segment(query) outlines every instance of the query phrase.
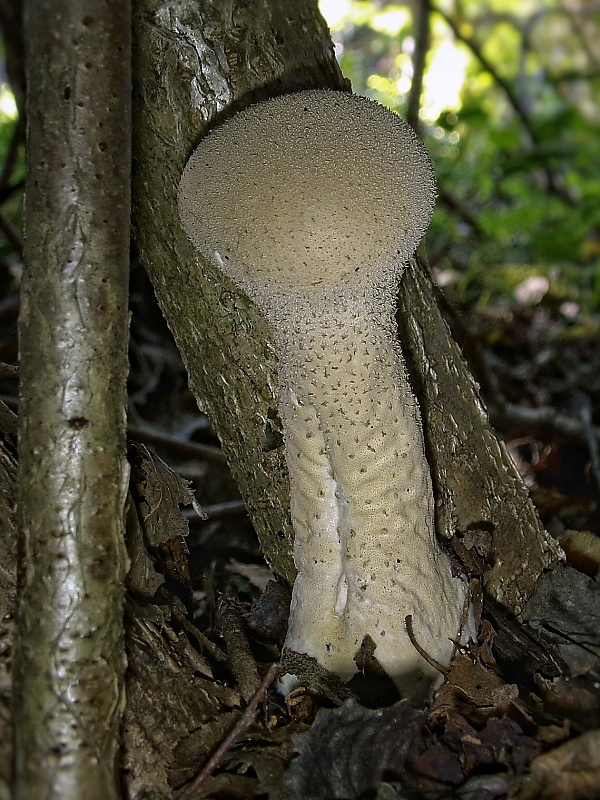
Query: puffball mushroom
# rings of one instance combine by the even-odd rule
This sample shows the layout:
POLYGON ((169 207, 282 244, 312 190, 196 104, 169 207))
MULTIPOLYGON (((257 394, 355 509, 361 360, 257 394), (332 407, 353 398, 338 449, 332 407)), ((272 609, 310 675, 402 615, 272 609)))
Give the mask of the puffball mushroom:
POLYGON ((248 294, 267 319, 279 356, 279 402, 290 481, 290 510, 295 533, 294 558, 297 569, 285 648, 309 655, 346 681, 358 671, 354 659, 367 635, 376 644, 375 658, 403 692, 422 695, 440 676, 414 648, 405 627, 405 616, 412 615, 414 638, 435 661, 447 666, 459 628, 466 594, 463 579, 453 576, 450 563, 435 537, 433 495, 418 406, 412 391, 397 336, 395 309, 400 277, 428 225, 434 209, 435 181, 429 157, 412 128, 394 113, 360 96, 326 90, 308 90, 268 100, 238 113, 202 140, 185 167, 179 193, 179 210, 184 229, 194 246, 248 294))

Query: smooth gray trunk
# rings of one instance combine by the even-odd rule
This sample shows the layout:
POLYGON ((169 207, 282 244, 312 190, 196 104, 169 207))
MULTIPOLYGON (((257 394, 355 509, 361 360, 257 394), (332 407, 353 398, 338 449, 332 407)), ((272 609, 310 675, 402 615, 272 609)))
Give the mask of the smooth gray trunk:
POLYGON ((116 798, 119 794, 119 733, 124 700, 123 582, 128 564, 122 534, 128 471, 125 452, 130 194, 130 18, 127 0, 31 0, 26 4, 28 151, 25 230, 26 238, 20 328, 20 457, 18 489, 21 540, 15 665, 15 797, 21 800, 116 798))

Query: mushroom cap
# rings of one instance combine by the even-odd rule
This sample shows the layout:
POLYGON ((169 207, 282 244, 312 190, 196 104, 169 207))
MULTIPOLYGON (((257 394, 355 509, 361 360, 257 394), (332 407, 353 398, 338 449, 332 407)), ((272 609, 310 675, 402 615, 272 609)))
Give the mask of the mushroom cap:
POLYGON ((268 290, 271 285, 292 291, 321 286, 325 289, 346 284, 370 284, 375 276, 397 270, 410 258, 423 235, 434 211, 435 181, 429 156, 411 126, 393 112, 361 96, 327 90, 309 90, 270 99, 237 114, 203 138, 185 167, 179 191, 179 210, 183 226, 194 246, 251 295, 268 290))

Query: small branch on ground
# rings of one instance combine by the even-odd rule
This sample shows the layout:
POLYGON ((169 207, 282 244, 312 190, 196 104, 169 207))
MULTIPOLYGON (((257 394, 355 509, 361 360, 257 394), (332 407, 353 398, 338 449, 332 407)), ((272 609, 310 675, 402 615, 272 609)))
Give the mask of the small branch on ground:
POLYGON ((232 748, 239 738, 253 722, 256 710, 265 697, 268 690, 275 679, 280 665, 274 662, 269 669, 256 692, 250 700, 242 715, 214 753, 209 759, 191 784, 180 797, 179 800, 192 800, 201 787, 212 774, 223 758, 232 748))
POLYGON ((417 651, 425 660, 428 664, 444 676, 448 675, 448 669, 444 667, 427 653, 417 641, 414 632, 412 622, 412 615, 407 615, 405 618, 406 629, 410 640, 412 644, 417 651))

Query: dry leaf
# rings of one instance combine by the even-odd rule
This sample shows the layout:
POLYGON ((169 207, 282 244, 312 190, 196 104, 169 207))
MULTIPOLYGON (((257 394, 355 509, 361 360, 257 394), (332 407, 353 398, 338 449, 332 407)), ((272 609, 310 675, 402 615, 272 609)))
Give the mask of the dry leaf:
POLYGON ((598 576, 600 572, 600 537, 591 531, 583 530, 566 530, 558 536, 559 542, 563 548, 567 557, 567 561, 571 566, 592 577, 598 576))
POLYGON ((289 793, 288 800, 354 800, 377 791, 384 775, 401 776, 407 763, 416 757, 421 740, 421 731, 425 715, 415 709, 406 701, 402 701, 384 710, 371 710, 362 707, 350 699, 337 709, 320 711, 310 730, 293 738, 298 756, 292 763, 285 776, 284 784, 289 793))
POLYGON ((523 783, 515 800, 571 800, 597 800, 600 796, 600 730, 587 732, 543 755, 538 756, 531 764, 530 774, 523 783))

